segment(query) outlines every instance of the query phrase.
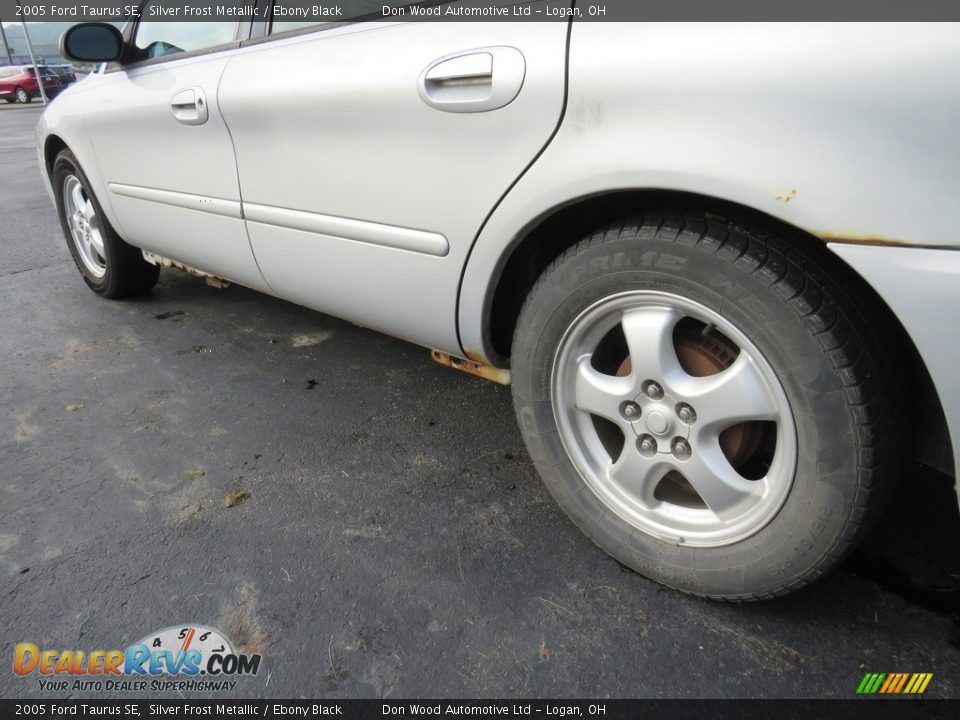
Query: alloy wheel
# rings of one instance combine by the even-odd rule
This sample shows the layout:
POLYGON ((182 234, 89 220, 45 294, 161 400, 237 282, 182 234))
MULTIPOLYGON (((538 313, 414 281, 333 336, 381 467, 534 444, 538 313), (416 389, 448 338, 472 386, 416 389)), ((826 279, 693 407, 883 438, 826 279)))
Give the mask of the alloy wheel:
POLYGON ((604 298, 583 311, 571 324, 560 343, 554 360, 551 388, 554 413, 562 444, 589 487, 610 510, 639 530, 676 543, 697 546, 726 546, 756 533, 776 515, 789 494, 796 465, 796 432, 790 404, 774 370, 754 344, 730 321, 705 305, 672 293, 635 290, 604 298))
POLYGON ((93 203, 79 179, 73 175, 68 175, 63 181, 63 206, 72 241, 85 268, 93 277, 102 278, 106 271, 106 254, 102 229, 93 203))

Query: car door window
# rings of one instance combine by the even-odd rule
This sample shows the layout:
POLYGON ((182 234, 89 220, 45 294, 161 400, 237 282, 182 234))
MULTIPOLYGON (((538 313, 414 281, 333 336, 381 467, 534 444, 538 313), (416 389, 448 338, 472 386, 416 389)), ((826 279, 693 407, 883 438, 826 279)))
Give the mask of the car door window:
MULTIPOLYGON (((134 44, 137 52, 136 60, 145 60, 204 49, 231 42, 236 39, 238 21, 226 22, 212 21, 186 22, 141 21, 138 25, 134 44)), ((182 0, 151 0, 141 10, 141 17, 150 17, 151 8, 167 9, 179 8, 183 6, 182 0)))

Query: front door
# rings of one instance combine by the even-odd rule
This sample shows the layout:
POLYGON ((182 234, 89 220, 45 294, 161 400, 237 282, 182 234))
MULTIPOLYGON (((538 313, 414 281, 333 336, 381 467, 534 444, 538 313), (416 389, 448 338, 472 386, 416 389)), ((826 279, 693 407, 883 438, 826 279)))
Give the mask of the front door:
MULTIPOLYGON (((104 200, 112 206, 124 236, 139 247, 257 289, 266 289, 250 248, 242 218, 238 180, 232 144, 217 102, 218 82, 238 42, 239 22, 140 22, 136 28, 127 63, 108 70, 93 92, 85 122, 97 155, 100 175, 108 190, 104 200)), ((145 6, 176 6, 177 0, 148 0, 145 6)), ((146 16, 148 7, 141 7, 141 16, 146 16)))

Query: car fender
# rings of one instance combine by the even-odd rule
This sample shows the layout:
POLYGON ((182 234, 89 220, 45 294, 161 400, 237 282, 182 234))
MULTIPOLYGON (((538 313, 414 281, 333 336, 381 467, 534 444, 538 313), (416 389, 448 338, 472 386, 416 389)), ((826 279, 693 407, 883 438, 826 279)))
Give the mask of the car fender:
POLYGON ((487 365, 497 361, 489 337, 491 299, 507 258, 531 228, 560 208, 584 198, 627 190, 668 190, 693 193, 746 206, 828 241, 946 247, 959 245, 960 208, 955 201, 960 148, 954 140, 960 110, 960 24, 920 24, 907 33, 897 25, 817 24, 648 24, 574 23, 570 46, 567 107, 553 141, 492 211, 475 241, 464 270, 458 302, 458 332, 465 356, 487 365))
POLYGON ((103 181, 95 150, 90 140, 84 121, 84 106, 96 101, 96 93, 108 90, 104 85, 113 79, 94 73, 84 83, 71 85, 58 96, 56 102, 48 103, 37 125, 37 144, 38 160, 47 191, 55 205, 50 173, 55 156, 47 156, 47 142, 53 136, 59 138, 74 155, 92 187, 93 191, 110 223, 123 238, 128 238, 119 223, 110 200, 110 195, 103 181))

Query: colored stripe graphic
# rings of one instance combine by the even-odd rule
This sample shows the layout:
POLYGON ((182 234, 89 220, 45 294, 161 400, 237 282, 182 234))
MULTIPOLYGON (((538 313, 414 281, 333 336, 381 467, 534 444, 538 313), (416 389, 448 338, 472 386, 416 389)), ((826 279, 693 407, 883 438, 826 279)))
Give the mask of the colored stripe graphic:
POLYGON ((911 694, 914 687, 919 687, 920 684, 921 674, 915 673, 911 675, 911 676, 904 689, 904 694, 911 694))
POLYGON ((892 692, 899 694, 908 679, 910 675, 909 673, 901 673, 895 688, 893 688, 892 692))
POLYGON ((888 674, 887 678, 881 687, 879 691, 882 694, 887 693, 898 677, 898 675, 894 673, 895 674, 888 674))
POLYGON ((923 694, 933 677, 932 673, 866 673, 857 688, 857 694, 923 694))

